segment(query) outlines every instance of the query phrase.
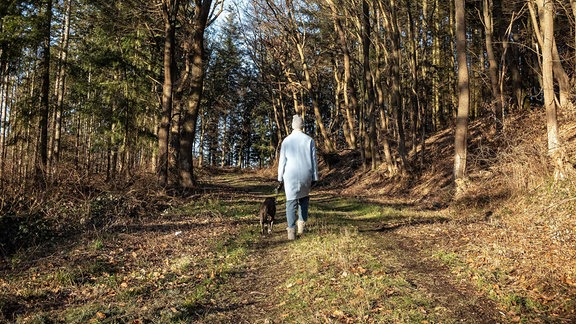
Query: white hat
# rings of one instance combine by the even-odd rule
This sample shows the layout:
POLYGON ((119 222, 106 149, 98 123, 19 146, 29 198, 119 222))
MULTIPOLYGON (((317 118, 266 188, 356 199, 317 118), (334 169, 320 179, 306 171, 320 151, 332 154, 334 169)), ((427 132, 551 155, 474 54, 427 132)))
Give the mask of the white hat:
POLYGON ((297 114, 293 116, 292 124, 292 128, 295 130, 302 130, 303 123, 303 119, 297 114))

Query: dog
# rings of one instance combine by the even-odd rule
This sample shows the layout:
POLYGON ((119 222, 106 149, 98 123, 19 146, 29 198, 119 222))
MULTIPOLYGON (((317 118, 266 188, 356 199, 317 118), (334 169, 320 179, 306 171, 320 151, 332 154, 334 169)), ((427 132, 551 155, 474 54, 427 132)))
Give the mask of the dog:
POLYGON ((260 220, 261 234, 264 235, 265 233, 265 227, 267 228, 268 234, 271 234, 276 215, 276 199, 273 197, 268 197, 263 202, 260 207, 259 216, 260 220))

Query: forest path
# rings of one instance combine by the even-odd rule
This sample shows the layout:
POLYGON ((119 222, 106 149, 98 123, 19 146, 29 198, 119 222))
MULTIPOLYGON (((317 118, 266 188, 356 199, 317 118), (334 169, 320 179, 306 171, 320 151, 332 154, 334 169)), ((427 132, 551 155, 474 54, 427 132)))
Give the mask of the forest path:
MULTIPOLYGON (((494 303, 477 291, 465 277, 457 276, 436 249, 434 237, 416 238, 420 227, 446 221, 441 212, 425 210, 405 202, 384 203, 370 202, 352 197, 342 197, 335 192, 318 188, 311 197, 310 217, 306 233, 295 241, 287 241, 285 227, 284 196, 278 194, 277 223, 272 234, 264 236, 255 235, 241 261, 235 265, 235 270, 213 294, 213 302, 204 309, 196 320, 204 323, 353 322, 452 323, 456 322, 477 323, 503 322, 502 314, 494 303)), ((272 191, 272 183, 255 184, 254 177, 234 176, 215 179, 215 186, 225 186, 259 202, 272 191)), ((255 217, 247 230, 255 233, 259 228, 255 217)))

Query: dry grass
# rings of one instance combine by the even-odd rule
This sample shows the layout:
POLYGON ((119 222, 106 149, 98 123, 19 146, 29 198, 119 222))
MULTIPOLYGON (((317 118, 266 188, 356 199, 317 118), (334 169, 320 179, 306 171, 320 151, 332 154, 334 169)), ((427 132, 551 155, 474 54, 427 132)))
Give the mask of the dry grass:
MULTIPOLYGON (((573 320, 576 316, 576 200, 576 189, 574 173, 562 181, 554 181, 553 168, 547 155, 545 119, 542 112, 536 112, 529 115, 510 119, 502 138, 498 142, 497 153, 481 168, 472 168, 471 181, 467 194, 451 206, 450 210, 456 221, 441 228, 434 229, 444 233, 444 250, 455 252, 467 265, 469 279, 474 281, 496 300, 507 306, 510 319, 521 319, 524 312, 534 314, 523 320, 563 322, 573 320)), ((574 116, 570 115, 560 119, 561 138, 565 144, 569 164, 573 164, 576 144, 576 124, 574 116)), ((481 152, 471 152, 481 157, 481 152)))

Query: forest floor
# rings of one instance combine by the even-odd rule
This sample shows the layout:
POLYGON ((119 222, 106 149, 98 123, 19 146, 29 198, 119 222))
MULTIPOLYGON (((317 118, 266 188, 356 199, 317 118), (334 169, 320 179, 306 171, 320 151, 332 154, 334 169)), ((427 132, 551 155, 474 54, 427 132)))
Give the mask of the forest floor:
POLYGON ((254 174, 231 172, 212 177, 204 194, 155 218, 108 225, 106 231, 95 231, 66 239, 66 243, 36 249, 13 257, 11 264, 3 264, 0 282, 0 318, 8 322, 29 323, 189 323, 368 322, 438 323, 461 322, 505 322, 508 314, 476 288, 464 273, 459 273, 450 267, 453 257, 435 248, 435 235, 419 233, 422 226, 440 226, 448 220, 440 211, 424 210, 407 202, 367 202, 321 188, 312 196, 311 216, 306 233, 295 241, 286 240, 283 196, 278 196, 278 221, 272 234, 261 236, 256 214, 261 200, 272 192, 273 183, 254 174))
MULTIPOLYGON (((498 298, 493 291, 505 289, 500 279, 490 280, 490 275, 504 276, 499 269, 494 269, 489 276, 473 269, 474 261, 456 253, 454 247, 470 241, 477 233, 464 233, 469 226, 453 219, 445 209, 396 198, 379 200, 351 196, 322 186, 316 189, 311 199, 311 214, 306 233, 295 241, 286 240, 283 195, 278 196, 278 221, 272 234, 261 236, 256 212, 264 197, 272 195, 273 181, 265 175, 232 171, 212 175, 203 193, 148 218, 141 218, 107 223, 101 231, 96 229, 66 238, 56 244, 41 246, 17 254, 2 263, 0 282, 0 321, 14 323, 359 323, 457 323, 568 322, 576 318, 535 307, 525 307, 527 299, 513 300, 498 298)), ((492 226, 484 222, 478 226, 492 226)))

